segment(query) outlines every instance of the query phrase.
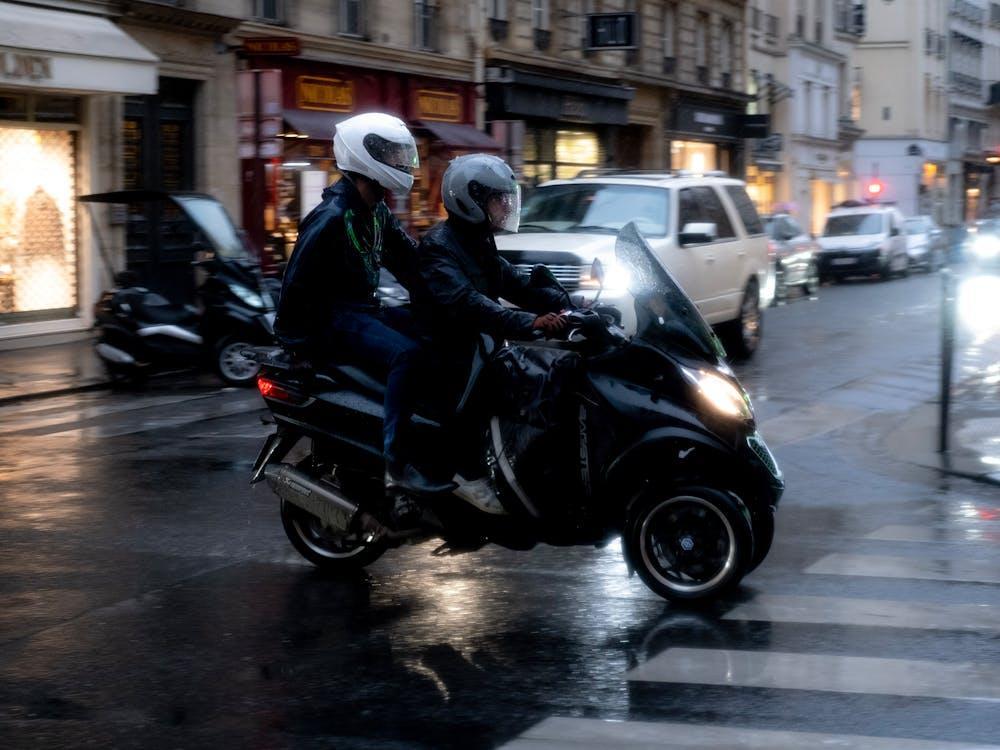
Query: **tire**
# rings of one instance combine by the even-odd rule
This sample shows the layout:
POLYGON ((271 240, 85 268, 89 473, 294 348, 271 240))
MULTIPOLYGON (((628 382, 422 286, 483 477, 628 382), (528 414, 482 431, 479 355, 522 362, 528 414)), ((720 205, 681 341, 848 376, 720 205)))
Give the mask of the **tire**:
POLYGON ((906 278, 910 275, 911 269, 911 260, 908 253, 903 255, 903 264, 901 268, 898 273, 900 278, 906 278))
POLYGON ((629 560, 645 584, 658 595, 668 600, 701 600, 715 597, 736 586, 752 564, 753 534, 749 518, 741 504, 729 494, 703 486, 690 486, 670 489, 649 487, 634 501, 625 525, 623 545, 629 560))
POLYGON ((763 326, 763 318, 760 306, 760 294, 756 279, 751 279, 744 291, 740 306, 739 315, 737 319, 726 324, 724 332, 724 336, 727 350, 734 359, 743 360, 751 358, 759 347, 763 326))
POLYGON ((250 362, 239 355, 241 350, 253 346, 250 342, 238 337, 223 337, 216 343, 214 354, 214 362, 216 371, 222 380, 230 386, 247 387, 254 385, 259 368, 258 364, 250 362))
POLYGON ((941 268, 943 264, 942 261, 942 252, 939 250, 932 250, 926 268, 926 272, 930 274, 938 272, 941 268))
POLYGON ((293 547, 307 560, 323 572, 331 574, 345 574, 354 573, 376 561, 388 548, 384 541, 367 543, 358 536, 337 535, 322 527, 320 520, 303 509, 282 500, 280 509, 283 528, 293 547))
POLYGON ((882 265, 879 271, 878 276, 881 281, 888 281, 893 278, 893 274, 891 266, 891 260, 886 260, 882 265))
POLYGON ((772 546, 775 531, 774 508, 768 507, 758 513, 752 514, 753 552, 746 573, 748 574, 757 568, 766 558, 772 546))
POLYGON ((786 273, 779 263, 775 270, 775 291, 774 298, 771 305, 774 307, 787 303, 788 297, 788 288, 786 280, 786 273))
POLYGON ((802 286, 804 294, 810 297, 816 296, 820 286, 820 276, 818 267, 815 261, 811 262, 807 271, 806 279, 802 286))

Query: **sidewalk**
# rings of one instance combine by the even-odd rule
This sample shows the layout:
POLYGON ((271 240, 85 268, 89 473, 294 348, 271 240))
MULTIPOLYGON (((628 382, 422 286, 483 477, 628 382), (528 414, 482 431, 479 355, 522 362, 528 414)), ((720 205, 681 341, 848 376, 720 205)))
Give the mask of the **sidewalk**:
POLYGON ((953 391, 950 426, 950 450, 948 454, 937 453, 939 428, 939 403, 928 403, 914 409, 887 435, 887 449, 901 461, 937 470, 943 473, 1000 485, 1000 334, 976 346, 972 346, 956 358, 955 377, 957 384, 953 391))
POLYGON ((0 404, 12 401, 100 388, 107 384, 107 377, 103 367, 94 350, 93 340, 88 337, 82 340, 31 348, 0 350, 0 404))

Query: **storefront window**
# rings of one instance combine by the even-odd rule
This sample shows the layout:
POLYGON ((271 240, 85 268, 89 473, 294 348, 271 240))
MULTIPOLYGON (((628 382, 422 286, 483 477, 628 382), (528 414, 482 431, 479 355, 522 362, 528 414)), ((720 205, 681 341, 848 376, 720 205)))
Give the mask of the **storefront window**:
POLYGON ((746 177, 747 191, 760 214, 772 214, 775 201, 775 191, 776 175, 773 171, 762 170, 756 166, 751 165, 747 167, 746 177))
POLYGON ((523 154, 524 158, 523 175, 529 186, 553 179, 566 179, 574 177, 582 170, 597 168, 603 164, 603 151, 597 132, 581 130, 560 130, 538 129, 526 128, 523 154))
POLYGON ((72 131, 0 126, 0 315, 70 310, 76 306, 76 273, 77 263, 75 209, 75 137, 72 131))
POLYGON ((716 144, 693 141, 671 141, 671 168, 677 170, 688 170, 698 173, 718 169, 718 149, 716 144))

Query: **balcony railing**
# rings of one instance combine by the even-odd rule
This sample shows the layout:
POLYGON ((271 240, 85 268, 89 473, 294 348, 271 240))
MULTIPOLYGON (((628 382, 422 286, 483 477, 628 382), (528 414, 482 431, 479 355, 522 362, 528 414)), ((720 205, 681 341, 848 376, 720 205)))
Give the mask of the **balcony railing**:
POLYGON ((676 74, 677 66, 677 57, 663 57, 663 72, 665 75, 672 76, 676 74))
POLYGON ((983 80, 977 77, 953 71, 950 75, 950 81, 958 93, 964 94, 972 97, 983 98, 983 80))
POLYGON ((509 23, 507 19, 489 18, 489 28, 492 39, 496 41, 501 41, 507 39, 509 32, 509 23))
POLYGON ((551 47, 552 35, 551 31, 538 28, 534 28, 534 45, 536 50, 541 51, 546 51, 551 47))

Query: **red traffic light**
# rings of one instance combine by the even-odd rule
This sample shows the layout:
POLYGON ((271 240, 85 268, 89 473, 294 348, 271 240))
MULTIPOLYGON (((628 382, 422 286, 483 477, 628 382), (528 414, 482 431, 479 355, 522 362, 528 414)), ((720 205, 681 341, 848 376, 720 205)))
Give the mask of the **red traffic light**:
POLYGON ((875 197, 880 195, 883 191, 883 186, 881 182, 876 181, 869 184, 867 190, 869 196, 875 197))

